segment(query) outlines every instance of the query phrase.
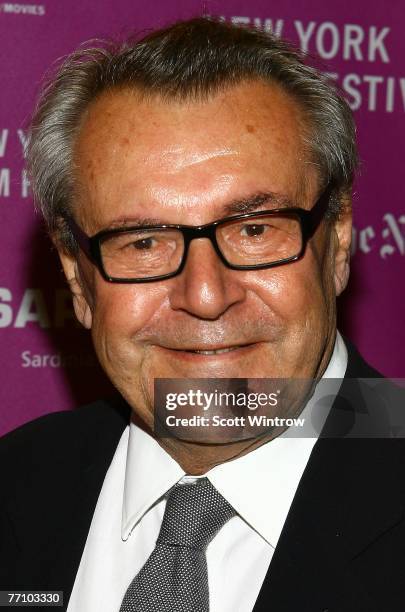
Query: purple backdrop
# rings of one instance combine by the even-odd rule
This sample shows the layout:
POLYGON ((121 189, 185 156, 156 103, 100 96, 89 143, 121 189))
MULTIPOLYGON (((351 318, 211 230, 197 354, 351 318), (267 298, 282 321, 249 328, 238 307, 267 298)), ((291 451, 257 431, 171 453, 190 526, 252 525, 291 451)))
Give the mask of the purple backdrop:
POLYGON ((362 168, 356 188, 354 207, 354 238, 351 285, 340 304, 340 328, 357 343, 366 358, 388 376, 405 377, 405 327, 403 323, 405 240, 404 180, 402 175, 405 152, 403 120, 405 108, 405 36, 405 6, 402 0, 391 0, 387 5, 378 0, 337 1, 325 3, 321 0, 237 0, 205 1, 183 0, 152 2, 141 0, 82 0, 78 2, 61 0, 37 4, 0 2, 0 63, 1 85, 0 110, 0 216, 1 248, 0 277, 1 393, 0 434, 41 414, 70 407, 98 397, 110 389, 92 355, 89 336, 75 325, 69 298, 55 255, 33 208, 24 168, 22 150, 28 117, 43 74, 54 60, 74 49, 82 40, 114 34, 118 36, 167 24, 175 19, 207 13, 273 30, 309 51, 320 55, 327 71, 333 74, 345 91, 357 119, 362 168))

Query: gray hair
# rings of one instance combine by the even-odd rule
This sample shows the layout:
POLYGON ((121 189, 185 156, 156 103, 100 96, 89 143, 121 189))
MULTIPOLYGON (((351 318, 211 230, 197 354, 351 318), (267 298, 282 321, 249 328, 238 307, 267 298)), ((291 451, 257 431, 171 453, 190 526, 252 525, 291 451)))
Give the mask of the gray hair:
POLYGON ((340 196, 350 191, 358 161, 355 138, 355 129, 351 110, 341 94, 320 71, 308 65, 305 56, 286 42, 273 35, 255 29, 230 25, 210 18, 198 18, 178 23, 148 35, 140 40, 121 43, 104 42, 95 47, 79 49, 66 58, 44 88, 32 119, 28 148, 28 165, 35 200, 43 215, 51 234, 58 235, 61 243, 68 252, 75 252, 75 242, 63 220, 71 213, 74 186, 73 149, 83 116, 89 104, 103 92, 114 89, 135 88, 147 94, 157 94, 168 99, 204 99, 223 88, 247 80, 258 79, 278 84, 299 103, 307 123, 307 132, 305 139, 313 163, 318 167, 321 186, 331 186, 335 194, 330 200, 329 215, 335 219, 341 209, 340 196))

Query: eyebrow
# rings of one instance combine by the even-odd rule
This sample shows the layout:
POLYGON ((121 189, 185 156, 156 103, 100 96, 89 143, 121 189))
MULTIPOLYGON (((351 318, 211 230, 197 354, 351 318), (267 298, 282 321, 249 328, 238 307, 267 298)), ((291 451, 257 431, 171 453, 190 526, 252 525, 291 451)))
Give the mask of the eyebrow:
MULTIPOLYGON (((268 209, 285 208, 294 207, 296 204, 287 197, 273 192, 259 192, 245 198, 233 200, 223 206, 220 212, 221 214, 217 217, 213 221, 233 215, 246 214, 257 210, 265 205, 271 205, 268 209)), ((125 228, 126 227, 145 227, 168 224, 167 220, 156 218, 134 215, 116 218, 105 229, 125 228)))
POLYGON ((241 214, 253 212, 260 208, 266 204, 271 204, 271 208, 284 208, 296 206, 288 197, 272 192, 260 192, 246 198, 232 201, 224 206, 223 211, 226 216, 236 214, 241 214))

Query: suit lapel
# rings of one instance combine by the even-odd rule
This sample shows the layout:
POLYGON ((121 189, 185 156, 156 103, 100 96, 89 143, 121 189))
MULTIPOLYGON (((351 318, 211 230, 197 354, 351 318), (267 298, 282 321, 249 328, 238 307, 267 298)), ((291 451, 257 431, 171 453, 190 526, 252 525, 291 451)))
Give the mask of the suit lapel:
MULTIPOLYGON (((35 482, 44 482, 43 489, 35 492, 36 504, 32 506, 28 521, 17 517, 27 517, 23 500, 16 500, 16 506, 12 513, 18 538, 24 544, 19 562, 19 579, 24 580, 24 588, 42 589, 63 591, 65 610, 69 600, 99 494, 107 471, 122 433, 129 421, 129 408, 121 399, 108 402, 99 402, 89 407, 75 411, 64 420, 65 427, 54 462, 50 462, 48 452, 44 466, 47 475, 35 482), (49 534, 45 540, 43 533, 49 534)), ((55 435, 60 435, 61 428, 57 427, 55 435)))
POLYGON ((115 449, 105 457, 106 463, 96 460, 84 469, 76 472, 76 481, 69 483, 70 494, 64 499, 64 504, 60 506, 58 533, 59 543, 55 547, 56 554, 48 574, 50 582, 55 587, 59 584, 58 590, 63 585, 65 604, 69 600, 88 534, 98 498, 108 466, 108 458, 111 462, 115 449))
MULTIPOLYGON (((297 609, 301 611, 334 609, 334 604, 342 597, 359 597, 367 610, 374 610, 374 605, 361 581, 347 570, 351 561, 362 553, 374 540, 401 520, 403 513, 400 497, 400 444, 399 440, 338 439, 339 433, 344 435, 352 421, 346 400, 343 406, 338 395, 325 426, 326 436, 319 439, 314 448, 297 491, 253 612, 275 609, 279 612, 297 609)), ((368 368, 357 354, 350 351, 347 378, 375 376, 375 372, 368 368)), ((361 412, 366 411, 358 384, 348 379, 341 387, 346 399, 350 394, 350 405, 361 412)))

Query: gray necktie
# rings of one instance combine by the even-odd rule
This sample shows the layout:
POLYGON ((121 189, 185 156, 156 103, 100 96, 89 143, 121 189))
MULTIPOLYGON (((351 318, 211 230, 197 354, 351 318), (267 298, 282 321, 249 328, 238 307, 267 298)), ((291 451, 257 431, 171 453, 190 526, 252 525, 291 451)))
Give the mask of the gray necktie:
POLYGON ((209 543, 225 523, 236 514, 234 510, 215 488, 207 478, 202 478, 191 484, 177 484, 169 494, 159 535, 154 549, 143 567, 128 587, 119 612, 209 612, 209 597, 207 567, 205 550, 209 543))

